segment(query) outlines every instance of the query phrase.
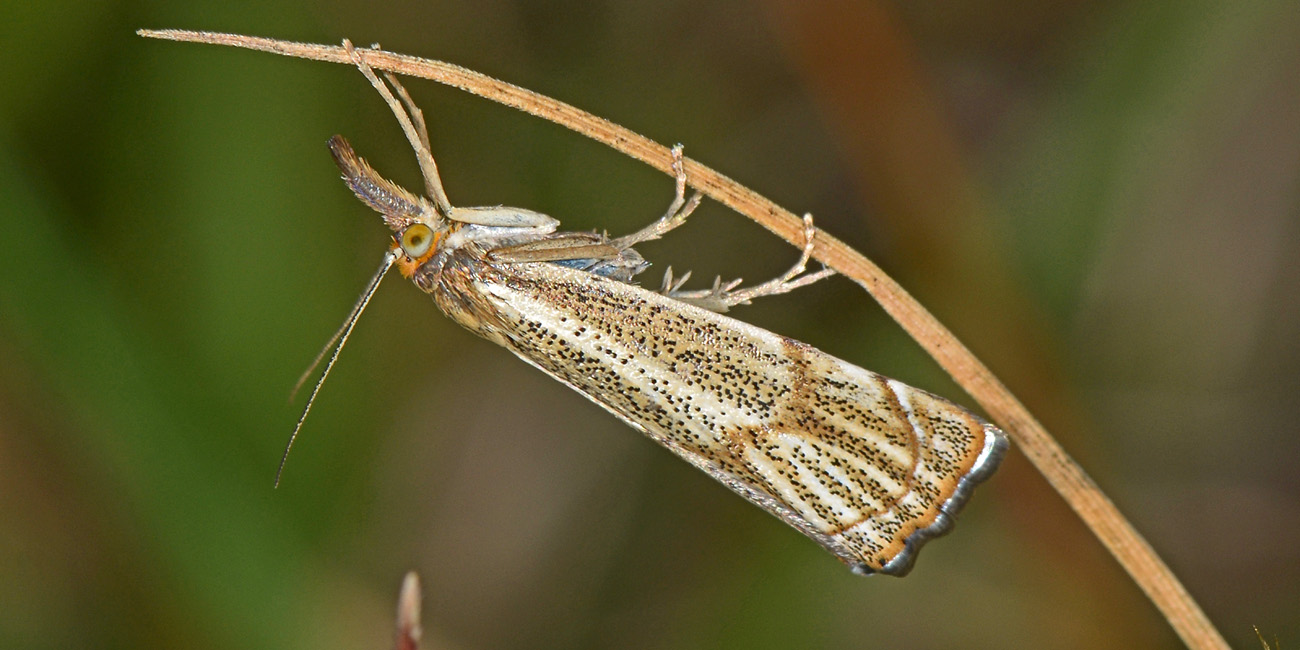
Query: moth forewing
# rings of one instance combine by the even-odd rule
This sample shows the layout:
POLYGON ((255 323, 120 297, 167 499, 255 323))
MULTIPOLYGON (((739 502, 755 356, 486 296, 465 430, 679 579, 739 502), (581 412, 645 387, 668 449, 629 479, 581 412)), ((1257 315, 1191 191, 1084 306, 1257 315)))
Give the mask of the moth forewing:
POLYGON ((993 472, 1007 444, 1002 433, 958 405, 860 368, 791 339, 636 286, 550 263, 494 263, 473 249, 449 251, 414 278, 452 318, 576 390, 756 504, 818 541, 860 573, 906 574, 923 542, 946 531, 973 486, 993 472))

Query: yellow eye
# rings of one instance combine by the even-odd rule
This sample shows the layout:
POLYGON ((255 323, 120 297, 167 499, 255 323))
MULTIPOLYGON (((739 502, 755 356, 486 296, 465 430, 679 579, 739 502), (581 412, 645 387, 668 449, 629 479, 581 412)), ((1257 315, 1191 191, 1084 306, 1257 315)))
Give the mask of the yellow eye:
POLYGON ((434 241, 434 232, 424 224, 416 223, 405 229, 401 235, 400 244, 404 253, 410 258, 417 259, 423 256, 428 252, 434 241))

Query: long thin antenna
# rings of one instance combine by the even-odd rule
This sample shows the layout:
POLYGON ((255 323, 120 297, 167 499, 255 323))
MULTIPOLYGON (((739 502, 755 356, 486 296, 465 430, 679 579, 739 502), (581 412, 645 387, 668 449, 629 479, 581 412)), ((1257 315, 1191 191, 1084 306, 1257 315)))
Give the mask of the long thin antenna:
POLYGON ((360 295, 345 320, 331 337, 323 346, 309 366, 300 376, 292 390, 288 402, 293 402, 301 389, 335 344, 348 331, 364 309, 370 298, 370 295, 379 283, 379 277, 385 274, 391 263, 386 261, 385 265, 378 275, 371 282, 366 292, 360 295))
MULTIPOLYGON (((302 413, 287 443, 276 474, 275 486, 278 487, 289 453, 307 417, 316 398, 356 323, 387 272, 398 257, 397 249, 390 249, 385 255, 379 268, 348 316, 343 325, 336 333, 330 343, 337 342, 319 378, 313 388, 302 413)), ((313 370, 324 354, 323 350, 312 365, 313 370)), ((298 386, 302 385, 301 379, 298 386)))

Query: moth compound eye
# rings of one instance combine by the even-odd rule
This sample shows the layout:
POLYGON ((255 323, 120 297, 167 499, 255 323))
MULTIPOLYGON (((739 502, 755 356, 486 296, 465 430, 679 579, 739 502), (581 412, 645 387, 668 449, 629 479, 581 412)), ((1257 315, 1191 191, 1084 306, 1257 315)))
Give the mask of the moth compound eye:
POLYGON ((434 241, 434 233, 427 225, 417 223, 410 226, 401 233, 400 244, 403 251, 409 258, 416 259, 422 257, 428 252, 434 241))

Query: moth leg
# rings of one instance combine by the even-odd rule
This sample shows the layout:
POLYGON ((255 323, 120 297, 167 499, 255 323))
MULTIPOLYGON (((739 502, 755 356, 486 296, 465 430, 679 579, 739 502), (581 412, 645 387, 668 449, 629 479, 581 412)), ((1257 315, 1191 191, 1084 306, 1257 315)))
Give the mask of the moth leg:
MULTIPOLYGON (((390 89, 375 73, 368 63, 363 59, 349 40, 344 39, 343 46, 353 63, 379 93, 393 112, 409 142, 415 150, 429 196, 441 214, 447 215, 452 209, 441 182, 436 163, 432 155, 428 142, 427 129, 424 122, 422 112, 414 106, 405 90, 398 83, 396 86, 404 97, 400 102, 390 89), (407 108, 415 109, 409 114, 407 108), (417 128, 415 121, 420 122, 417 128)), ((386 75, 391 81, 392 75, 386 75)))
POLYGON ((736 279, 724 284, 719 276, 711 289, 684 291, 679 289, 689 276, 689 272, 674 281, 670 268, 666 273, 664 283, 660 291, 668 297, 721 313, 736 305, 749 303, 756 298, 786 293, 833 275, 835 270, 825 269, 812 273, 805 274, 806 266, 810 260, 814 244, 815 229, 811 214, 804 214, 805 243, 799 260, 783 275, 763 283, 743 289, 736 289, 742 280, 736 279))
MULTIPOLYGON (((422 111, 414 102, 409 93, 394 74, 385 70, 382 75, 396 93, 404 106, 418 132, 419 140, 423 150, 431 154, 431 147, 426 124, 422 111)), ((373 44, 372 49, 378 49, 378 44, 373 44)))
POLYGON ((702 193, 696 191, 688 201, 686 197, 686 184, 687 178, 683 161, 682 144, 677 144, 672 149, 673 162, 672 167, 675 178, 675 196, 668 209, 657 221, 637 232, 612 240, 611 244, 620 249, 627 249, 640 243, 660 238, 666 233, 680 226, 702 201, 702 193))
POLYGON ((593 233, 569 232, 553 234, 541 239, 520 244, 496 248, 486 252, 487 259, 495 263, 549 262, 623 282, 630 282, 632 278, 649 265, 634 249, 617 249, 604 236, 593 233))
POLYGON ((600 236, 590 233, 557 233, 545 238, 514 245, 503 246, 489 250, 485 255, 492 261, 512 263, 564 261, 578 259, 586 259, 601 260, 618 258, 620 251, 609 243, 601 241, 600 236))

